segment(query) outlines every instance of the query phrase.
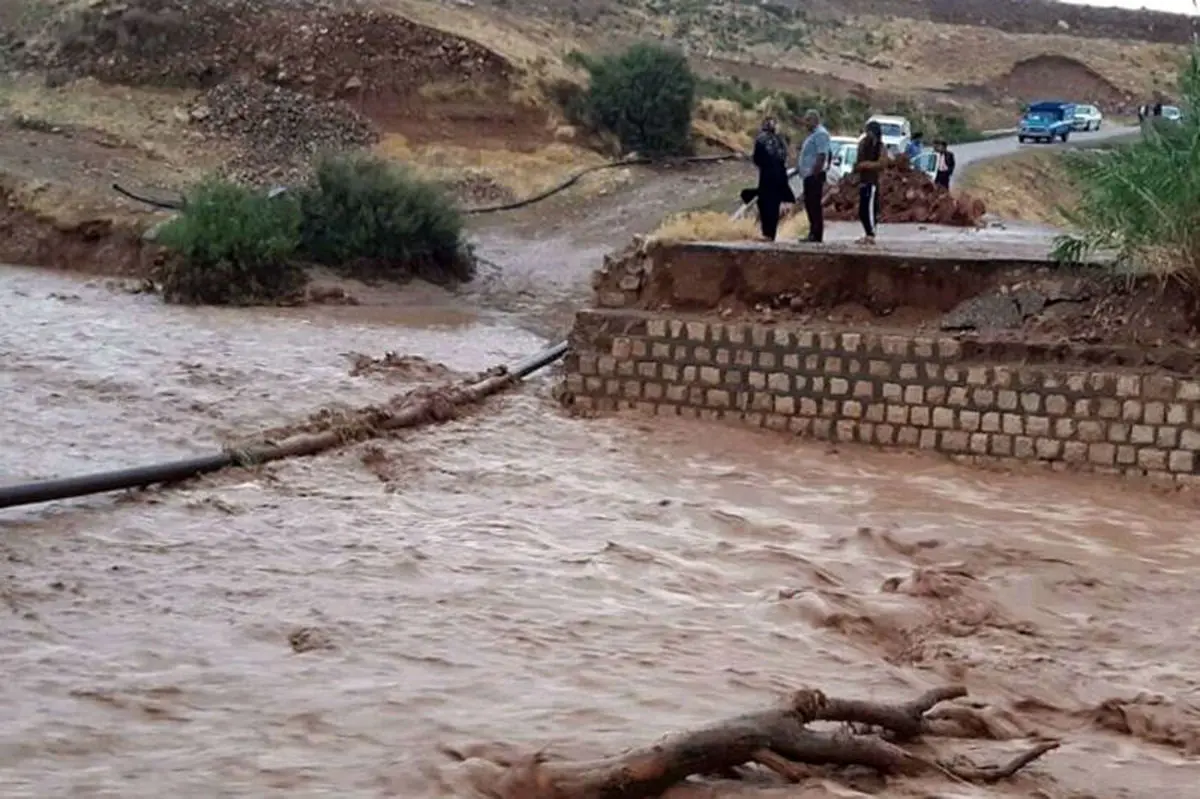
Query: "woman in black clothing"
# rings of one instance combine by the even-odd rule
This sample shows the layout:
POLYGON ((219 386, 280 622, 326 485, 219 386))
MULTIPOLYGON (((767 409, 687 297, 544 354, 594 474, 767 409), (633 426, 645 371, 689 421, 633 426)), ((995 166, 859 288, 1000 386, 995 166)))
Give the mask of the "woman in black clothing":
POLYGON ((775 119, 768 116, 764 121, 760 132, 756 138, 753 153, 753 162, 759 171, 757 200, 762 236, 771 242, 775 240, 780 218, 780 211, 782 203, 795 203, 795 196, 791 189, 787 174, 787 145, 777 131, 775 119))

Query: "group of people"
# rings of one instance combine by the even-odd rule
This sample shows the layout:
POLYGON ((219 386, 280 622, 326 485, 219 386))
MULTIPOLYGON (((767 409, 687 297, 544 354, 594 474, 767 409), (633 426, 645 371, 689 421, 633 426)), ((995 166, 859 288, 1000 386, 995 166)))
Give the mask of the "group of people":
MULTIPOLYGON (((778 130, 776 118, 768 117, 763 122, 754 146, 753 161, 759 172, 758 189, 743 196, 756 196, 762 235, 768 242, 776 239, 782 208, 797 202, 788 175, 788 144, 778 130)), ((807 242, 822 243, 824 235, 823 200, 827 174, 832 160, 832 142, 817 110, 808 110, 803 119, 807 135, 798 151, 797 173, 801 179, 803 204, 809 225, 807 242)), ((874 245, 876 238, 876 223, 880 208, 879 187, 880 175, 891 159, 883 141, 881 125, 869 120, 858 143, 854 172, 857 177, 859 190, 858 218, 865 232, 859 244, 874 245)), ((939 140, 934 143, 938 158, 935 179, 937 185, 948 190, 954 167, 954 157, 945 141, 939 140)), ((907 151, 910 160, 921 153, 920 133, 912 137, 916 151, 907 151)))

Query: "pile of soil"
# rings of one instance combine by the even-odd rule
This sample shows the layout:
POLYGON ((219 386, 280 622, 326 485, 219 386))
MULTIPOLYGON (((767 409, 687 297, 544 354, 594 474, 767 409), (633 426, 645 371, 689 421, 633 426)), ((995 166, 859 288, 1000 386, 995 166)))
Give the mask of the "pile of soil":
MULTIPOLYGON (((903 157, 891 163, 880 176, 880 213, 877 221, 887 223, 921 223, 971 227, 979 225, 987 208, 981 200, 967 195, 955 195, 938 187, 923 173, 911 168, 907 160, 903 157)), ((824 201, 827 220, 852 221, 858 217, 859 187, 856 180, 841 180, 827 192, 824 201)))
POLYGON ((190 111, 191 119, 207 132, 237 141, 241 152, 224 170, 228 177, 253 184, 301 182, 309 170, 313 156, 319 153, 344 151, 372 144, 378 140, 378 133, 367 119, 342 101, 318 101, 308 95, 245 77, 236 77, 209 90, 190 111))
POLYGON ((1073 98, 1081 98, 1080 102, 1098 103, 1106 111, 1113 113, 1123 109, 1134 101, 1133 95, 1119 88, 1095 70, 1075 59, 1060 55, 1039 55, 1016 63, 1008 73, 985 84, 981 89, 993 96, 1024 101, 1029 98, 1042 96, 1050 86, 1057 95, 1073 98))

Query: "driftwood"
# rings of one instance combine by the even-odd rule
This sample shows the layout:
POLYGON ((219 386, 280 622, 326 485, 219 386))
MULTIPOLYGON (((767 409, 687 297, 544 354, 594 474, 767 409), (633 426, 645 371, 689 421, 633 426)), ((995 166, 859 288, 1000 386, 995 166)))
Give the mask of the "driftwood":
POLYGON ((650 799, 693 775, 737 777, 742 766, 755 763, 794 783, 810 775, 806 766, 861 766, 886 775, 913 775, 936 771, 961 781, 989 783, 1008 778, 1060 744, 1053 740, 1038 740, 1008 762, 982 766, 914 751, 922 735, 967 738, 1009 737, 1005 727, 988 718, 986 712, 961 703, 934 710, 938 704, 966 696, 965 687, 947 687, 932 690, 910 702, 898 705, 831 698, 816 690, 799 690, 778 707, 735 717, 705 728, 670 734, 653 744, 607 758, 587 761, 556 760, 542 752, 526 757, 481 749, 445 750, 450 756, 485 768, 475 770, 474 787, 493 799, 650 799), (809 729, 809 722, 844 722, 843 727, 827 730, 809 729))

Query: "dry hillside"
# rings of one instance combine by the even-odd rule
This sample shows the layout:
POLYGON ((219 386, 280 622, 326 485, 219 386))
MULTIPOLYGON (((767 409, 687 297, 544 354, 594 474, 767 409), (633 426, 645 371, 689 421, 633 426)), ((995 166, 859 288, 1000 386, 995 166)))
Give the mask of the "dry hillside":
MULTIPOLYGON (((599 144, 566 125, 554 87, 583 78, 567 57, 573 51, 603 51, 648 36, 684 46, 700 72, 721 81, 732 78, 825 103, 857 102, 880 111, 898 103, 964 118, 977 128, 1008 126, 1021 101, 1047 93, 1101 102, 1110 113, 1168 88, 1190 20, 1027 1, 878 0, 746 3, 700 0, 477 0, 0 0, 0 112, 0 160, 10 228, 18 205, 74 222, 117 213, 140 224, 146 210, 117 200, 111 182, 173 189, 214 168, 261 183, 294 181, 317 151, 368 146, 446 181, 469 203, 488 203, 529 194, 605 157, 599 144)), ((708 100, 696 124, 710 142, 743 146, 755 114, 734 102, 708 100)))

